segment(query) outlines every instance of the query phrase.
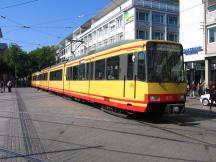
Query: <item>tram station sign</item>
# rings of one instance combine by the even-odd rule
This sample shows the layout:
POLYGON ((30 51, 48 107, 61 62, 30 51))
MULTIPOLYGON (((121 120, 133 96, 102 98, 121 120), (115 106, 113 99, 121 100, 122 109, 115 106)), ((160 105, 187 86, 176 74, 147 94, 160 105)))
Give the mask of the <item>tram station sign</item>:
POLYGON ((195 47, 182 50, 184 51, 182 52, 186 55, 192 55, 197 54, 201 51, 203 51, 203 50, 202 46, 198 46, 200 47, 195 47))

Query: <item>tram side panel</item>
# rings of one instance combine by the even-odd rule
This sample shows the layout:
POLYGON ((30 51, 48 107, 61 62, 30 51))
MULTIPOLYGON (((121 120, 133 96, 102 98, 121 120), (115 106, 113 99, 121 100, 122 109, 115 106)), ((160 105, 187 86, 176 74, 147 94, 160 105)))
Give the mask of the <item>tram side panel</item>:
POLYGON ((58 67, 60 68, 51 69, 50 71, 49 90, 57 93, 64 94, 64 86, 63 75, 64 71, 63 67, 58 67))

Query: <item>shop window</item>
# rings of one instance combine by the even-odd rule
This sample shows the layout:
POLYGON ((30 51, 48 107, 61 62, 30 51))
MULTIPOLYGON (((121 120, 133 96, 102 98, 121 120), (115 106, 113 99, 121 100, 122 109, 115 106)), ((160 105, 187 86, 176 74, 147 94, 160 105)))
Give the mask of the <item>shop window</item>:
POLYGON ((209 43, 216 42, 216 27, 213 27, 209 29, 209 43))
POLYGON ((208 9, 209 12, 216 11, 216 4, 209 6, 208 9))

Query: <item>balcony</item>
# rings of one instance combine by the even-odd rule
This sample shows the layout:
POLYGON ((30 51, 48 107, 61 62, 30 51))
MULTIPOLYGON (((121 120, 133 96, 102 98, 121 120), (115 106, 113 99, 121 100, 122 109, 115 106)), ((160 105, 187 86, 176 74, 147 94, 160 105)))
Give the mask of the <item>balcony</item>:
POLYGON ((167 30, 168 32, 172 32, 176 33, 177 32, 178 34, 179 30, 179 26, 178 25, 174 25, 168 24, 167 26, 167 30))
POLYGON ((166 2, 168 3, 152 0, 134 0, 134 5, 136 6, 153 9, 161 11, 171 12, 175 13, 179 13, 179 5, 177 4, 173 4, 175 3, 171 4, 170 2, 166 2))
POLYGON ((137 29, 149 29, 150 27, 150 23, 145 21, 137 21, 137 29))

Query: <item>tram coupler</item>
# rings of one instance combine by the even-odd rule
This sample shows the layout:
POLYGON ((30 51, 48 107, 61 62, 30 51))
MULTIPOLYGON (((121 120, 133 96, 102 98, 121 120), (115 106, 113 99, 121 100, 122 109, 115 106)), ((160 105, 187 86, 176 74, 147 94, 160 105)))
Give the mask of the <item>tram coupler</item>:
POLYGON ((168 104, 166 108, 166 112, 170 114, 180 114, 185 112, 185 104, 168 104))

